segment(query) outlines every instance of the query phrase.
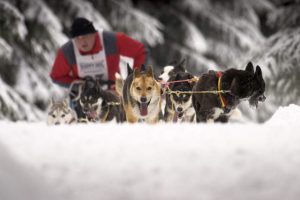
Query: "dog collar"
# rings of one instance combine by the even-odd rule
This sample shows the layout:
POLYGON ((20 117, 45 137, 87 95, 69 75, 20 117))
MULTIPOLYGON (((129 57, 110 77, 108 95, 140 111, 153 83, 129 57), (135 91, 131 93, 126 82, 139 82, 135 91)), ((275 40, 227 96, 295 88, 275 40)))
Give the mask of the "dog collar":
POLYGON ((221 71, 217 71, 216 74, 216 75, 218 78, 218 96, 219 96, 222 108, 225 108, 227 104, 225 99, 221 93, 221 81, 222 73, 221 71))

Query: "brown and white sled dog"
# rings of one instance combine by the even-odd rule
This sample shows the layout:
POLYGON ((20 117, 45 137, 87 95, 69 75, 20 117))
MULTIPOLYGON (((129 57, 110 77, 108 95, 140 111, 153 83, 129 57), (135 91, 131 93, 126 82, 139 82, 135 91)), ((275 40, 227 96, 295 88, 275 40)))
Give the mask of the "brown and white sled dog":
POLYGON ((77 116, 75 112, 70 107, 67 100, 66 99, 58 101, 55 101, 52 99, 48 108, 47 123, 49 125, 54 125, 67 124, 76 123, 77 121, 77 116))
POLYGON ((159 116, 161 109, 161 105, 160 84, 155 80, 152 67, 148 66, 146 70, 142 71, 139 69, 134 69, 134 71, 128 75, 126 79, 123 84, 120 76, 117 76, 116 85, 118 92, 122 91, 122 101, 126 116, 127 121, 133 123, 144 120, 148 123, 155 123, 159 121, 159 116))

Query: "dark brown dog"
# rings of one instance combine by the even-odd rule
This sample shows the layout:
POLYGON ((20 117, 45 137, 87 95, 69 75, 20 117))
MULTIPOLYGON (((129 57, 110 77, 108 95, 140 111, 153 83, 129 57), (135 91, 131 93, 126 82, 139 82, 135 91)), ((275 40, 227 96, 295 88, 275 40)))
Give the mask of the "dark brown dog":
POLYGON ((221 76, 218 76, 219 73, 212 71, 206 74, 201 75, 198 81, 193 90, 194 92, 203 91, 212 91, 225 90, 225 93, 219 93, 215 94, 209 93, 201 94, 197 93, 193 94, 192 98, 194 107, 196 112, 196 116, 197 122, 218 121, 223 122, 227 122, 232 113, 232 112, 241 101, 246 99, 249 101, 250 105, 257 106, 259 101, 263 102, 266 98, 264 95, 265 87, 265 83, 262 76, 262 72, 260 67, 256 65, 256 70, 254 74, 253 64, 249 62, 245 70, 230 69, 223 72, 221 76), (218 86, 220 80, 220 84, 218 88, 218 86))

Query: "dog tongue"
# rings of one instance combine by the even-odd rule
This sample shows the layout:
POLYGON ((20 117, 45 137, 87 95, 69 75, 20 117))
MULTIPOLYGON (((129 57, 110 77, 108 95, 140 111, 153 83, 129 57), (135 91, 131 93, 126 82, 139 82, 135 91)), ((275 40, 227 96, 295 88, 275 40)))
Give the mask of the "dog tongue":
POLYGON ((175 114, 173 118, 173 122, 177 123, 176 122, 179 120, 177 119, 181 119, 183 115, 183 112, 175 112, 175 114))
POLYGON ((98 114, 94 111, 90 111, 89 113, 88 111, 88 117, 90 117, 92 119, 96 119, 97 115, 98 114))
POLYGON ((140 106, 140 112, 141 116, 145 116, 148 114, 148 110, 147 107, 148 109, 148 104, 146 103, 141 103, 140 106))

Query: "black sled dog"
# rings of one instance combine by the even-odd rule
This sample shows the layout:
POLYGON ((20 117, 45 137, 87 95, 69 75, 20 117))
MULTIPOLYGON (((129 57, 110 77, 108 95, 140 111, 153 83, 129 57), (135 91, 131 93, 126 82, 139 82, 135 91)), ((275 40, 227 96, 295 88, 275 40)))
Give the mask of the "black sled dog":
POLYGON ((192 96, 191 92, 196 82, 194 76, 188 72, 187 72, 186 68, 184 64, 186 60, 184 60, 178 64, 165 66, 159 78, 166 84, 164 88, 165 97, 164 116, 164 120, 167 122, 192 122, 195 116, 195 112, 192 103, 192 96))
POLYGON ((125 116, 124 111, 121 104, 120 97, 112 91, 107 91, 102 89, 100 85, 99 81, 95 80, 91 77, 86 77, 81 87, 80 100, 79 98, 81 108, 83 112, 87 117, 88 121, 92 121, 97 122, 95 121, 105 122, 109 121, 116 120, 116 122, 121 122, 125 121, 125 116))
POLYGON ((257 106, 259 102, 264 102, 266 98, 264 95, 265 89, 265 83, 262 74, 261 68, 257 65, 254 73, 254 68, 251 62, 249 62, 245 70, 229 69, 223 72, 210 71, 206 74, 201 75, 198 81, 193 90, 195 92, 192 97, 193 105, 195 109, 197 122, 227 122, 233 111, 242 100, 248 100, 251 106, 257 106), (200 91, 214 91, 217 93, 196 93, 200 91))

